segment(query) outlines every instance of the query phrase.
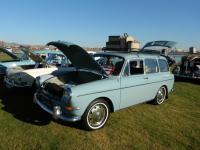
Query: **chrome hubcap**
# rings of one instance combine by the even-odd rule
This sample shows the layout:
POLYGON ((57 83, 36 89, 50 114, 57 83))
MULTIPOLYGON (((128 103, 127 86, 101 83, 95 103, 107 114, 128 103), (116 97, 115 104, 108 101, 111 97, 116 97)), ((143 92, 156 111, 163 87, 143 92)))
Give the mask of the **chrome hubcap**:
POLYGON ((93 128, 97 127, 97 128, 102 126, 106 121, 108 116, 108 110, 107 106, 103 103, 99 103, 95 104, 95 105, 91 107, 90 111, 88 113, 87 119, 90 126, 93 128))
POLYGON ((157 95, 157 100, 158 104, 160 104, 165 100, 166 94, 166 89, 163 87, 161 87, 158 92, 157 95))

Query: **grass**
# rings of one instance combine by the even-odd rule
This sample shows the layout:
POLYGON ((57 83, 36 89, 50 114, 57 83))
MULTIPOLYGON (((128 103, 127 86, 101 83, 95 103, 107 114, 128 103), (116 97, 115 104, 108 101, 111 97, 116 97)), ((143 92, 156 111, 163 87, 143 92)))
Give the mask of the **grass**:
POLYGON ((46 150, 51 149, 112 149, 167 149, 199 149, 200 145, 200 85, 188 83, 179 82, 175 84, 175 91, 170 95, 168 100, 164 104, 157 106, 145 103, 127 108, 112 114, 108 122, 104 128, 93 132, 84 131, 78 123, 73 124, 60 121, 53 121, 50 116, 31 103, 32 97, 26 92, 21 93, 14 91, 7 91, 0 83, 0 135, 1 139, 0 146, 0 150, 25 149, 29 150, 34 149, 38 150, 42 149, 46 150))
POLYGON ((8 61, 13 60, 10 56, 4 53, 1 53, 0 51, 0 60, 3 61, 8 61))

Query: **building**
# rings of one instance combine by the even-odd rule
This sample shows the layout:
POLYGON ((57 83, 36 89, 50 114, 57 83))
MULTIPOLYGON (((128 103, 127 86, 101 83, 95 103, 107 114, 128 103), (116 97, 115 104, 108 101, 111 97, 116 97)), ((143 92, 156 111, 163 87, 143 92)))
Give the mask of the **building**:
POLYGON ((0 41, 0 47, 4 47, 5 43, 4 41, 0 41))

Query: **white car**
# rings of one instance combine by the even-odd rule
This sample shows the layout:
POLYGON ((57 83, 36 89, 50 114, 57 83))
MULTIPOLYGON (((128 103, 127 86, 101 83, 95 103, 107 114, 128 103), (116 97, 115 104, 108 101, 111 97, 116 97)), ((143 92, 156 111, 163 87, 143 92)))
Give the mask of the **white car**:
POLYGON ((97 53, 94 51, 87 51, 87 53, 91 55, 91 56, 97 53))
POLYGON ((28 69, 24 70, 24 69, 20 67, 16 67, 8 69, 5 77, 4 80, 5 83, 7 88, 25 88, 29 87, 30 88, 34 86, 35 81, 36 77, 43 75, 50 74, 55 71, 59 69, 58 68, 66 67, 68 63, 68 61, 64 54, 60 53, 53 53, 45 60, 38 56, 34 56, 35 58, 33 59, 37 60, 37 63, 33 69, 28 69))

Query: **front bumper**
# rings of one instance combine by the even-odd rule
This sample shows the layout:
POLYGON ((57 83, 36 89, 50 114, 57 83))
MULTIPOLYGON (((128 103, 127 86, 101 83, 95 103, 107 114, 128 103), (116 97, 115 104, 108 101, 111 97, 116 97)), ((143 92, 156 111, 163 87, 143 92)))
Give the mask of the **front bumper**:
POLYGON ((56 112, 58 112, 57 108, 61 108, 58 106, 54 106, 53 108, 54 110, 49 109, 48 107, 41 103, 39 99, 38 100, 36 94, 34 94, 34 96, 33 101, 38 104, 41 108, 53 116, 54 119, 60 119, 65 121, 74 122, 81 120, 81 117, 75 116, 68 117, 63 115, 61 111, 59 109, 59 113, 56 112))

